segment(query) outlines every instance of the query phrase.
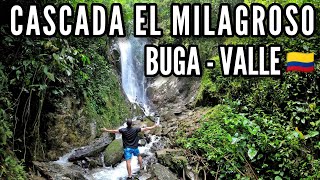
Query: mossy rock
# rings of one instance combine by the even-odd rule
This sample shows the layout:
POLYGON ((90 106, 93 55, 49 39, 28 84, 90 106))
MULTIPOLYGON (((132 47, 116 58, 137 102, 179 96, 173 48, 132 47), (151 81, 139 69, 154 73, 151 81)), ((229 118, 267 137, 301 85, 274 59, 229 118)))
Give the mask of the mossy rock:
POLYGON ((186 166, 188 163, 188 161, 186 157, 184 156, 175 156, 173 157, 172 158, 172 162, 174 163, 175 169, 181 169, 185 167, 186 167, 186 166))
POLYGON ((147 125, 147 126, 151 126, 155 123, 152 121, 152 117, 148 116, 147 116, 143 118, 143 123, 147 125))
POLYGON ((186 166, 188 162, 186 156, 185 158, 184 153, 182 149, 161 149, 163 150, 156 151, 156 155, 160 164, 164 165, 168 167, 172 170, 176 171, 176 172, 182 169, 186 166))
MULTIPOLYGON (((140 124, 140 127, 150 127, 154 125, 156 123, 152 121, 152 117, 147 116, 143 118, 140 124)), ((161 132, 161 128, 159 127, 157 127, 153 129, 145 132, 145 134, 155 134, 161 132)))
POLYGON ((116 139, 109 144, 104 152, 104 159, 105 165, 109 166, 114 165, 118 163, 122 160, 123 156, 123 144, 121 139, 116 139))
MULTIPOLYGON (((143 117, 142 119, 135 122, 134 121, 134 126, 132 127, 137 127, 141 128, 153 126, 154 124, 154 123, 151 119, 151 117, 147 116, 148 117, 143 117)), ((144 132, 139 132, 138 135, 140 138, 144 138, 144 134, 155 134, 157 128, 151 130, 150 131, 144 132)))
POLYGON ((151 173, 155 179, 162 180, 178 180, 177 176, 166 167, 160 164, 154 164, 152 165, 151 166, 151 173))
POLYGON ((144 132, 139 132, 138 135, 139 139, 143 139, 145 136, 144 137, 144 132))
POLYGON ((140 104, 135 104, 137 103, 131 105, 133 106, 130 107, 132 115, 135 116, 139 116, 144 114, 144 113, 140 106, 138 105, 140 104))

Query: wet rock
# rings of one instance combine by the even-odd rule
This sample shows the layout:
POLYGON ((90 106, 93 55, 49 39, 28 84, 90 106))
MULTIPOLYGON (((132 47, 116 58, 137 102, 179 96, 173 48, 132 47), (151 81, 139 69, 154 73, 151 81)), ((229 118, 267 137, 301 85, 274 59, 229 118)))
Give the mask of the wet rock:
POLYGON ((193 115, 193 111, 191 111, 187 114, 190 116, 192 116, 193 115))
POLYGON ((110 144, 113 138, 106 134, 106 136, 104 136, 94 141, 88 145, 80 148, 76 149, 73 154, 72 153, 68 159, 68 161, 74 161, 85 158, 85 157, 96 156, 105 149, 108 144, 110 144))
POLYGON ((156 128, 155 129, 154 135, 161 136, 162 135, 162 131, 163 131, 162 125, 161 125, 156 128))
POLYGON ((163 159, 167 159, 167 157, 179 156, 183 156, 184 154, 183 150, 181 149, 161 149, 163 150, 156 151, 156 155, 159 160, 163 159))
POLYGON ((152 121, 153 122, 154 121, 154 117, 152 116, 145 116, 143 119, 143 121, 152 121))
POLYGON ((188 161, 186 157, 184 156, 173 156, 172 158, 172 162, 174 166, 175 169, 182 169, 187 165, 188 161))
POLYGON ((89 162, 85 160, 81 160, 80 163, 82 168, 89 168, 89 162))
POLYGON ((113 141, 108 146, 104 152, 104 159, 105 165, 109 166, 112 165, 112 166, 118 163, 122 160, 123 156, 123 144, 121 139, 117 139, 113 141))
MULTIPOLYGON (((35 159, 39 161, 53 161, 58 159, 58 158, 76 147, 81 147, 91 142, 95 137, 92 133, 96 131, 91 123, 93 120, 88 115, 87 111, 83 109, 87 109, 81 100, 75 96, 71 95, 72 96, 67 95, 67 96, 63 98, 55 103, 53 103, 54 107, 51 107, 56 111, 48 113, 45 113, 44 118, 48 124, 48 128, 43 131, 48 136, 44 137, 44 141, 43 147, 46 147, 45 151, 47 156, 42 156, 41 152, 37 150, 37 154, 32 154, 35 159)), ((29 153, 34 153, 33 151, 29 153)))
POLYGON ((86 157, 85 160, 87 161, 88 165, 88 166, 90 169, 100 167, 104 166, 103 165, 101 161, 100 157, 86 157))
POLYGON ((27 175, 27 179, 36 180, 46 180, 46 178, 40 176, 35 174, 34 172, 29 172, 27 175))
POLYGON ((140 147, 141 146, 145 146, 147 143, 148 142, 144 139, 140 139, 138 143, 140 147))
POLYGON ((133 121, 133 127, 139 127, 141 125, 142 119, 141 120, 137 120, 133 121))
POLYGON ((172 126, 174 127, 170 127, 163 130, 163 135, 167 135, 169 132, 174 131, 179 127, 175 126, 172 126))
POLYGON ((48 159, 53 160, 51 161, 55 161, 59 159, 59 158, 56 151, 51 150, 47 152, 47 155, 48 159))
POLYGON ((152 176, 159 180, 178 180, 177 176, 166 167, 162 165, 157 163, 158 164, 153 164, 151 167, 151 172, 152 176))
POLYGON ((149 173, 144 173, 138 176, 140 177, 137 179, 149 179, 153 176, 149 173))
POLYGON ((164 165, 177 172, 180 170, 181 170, 188 164, 187 159, 184 155, 184 153, 182 149, 164 149, 156 152, 156 155, 158 159, 159 163, 163 164, 164 165))
POLYGON ((148 142, 146 143, 149 143, 151 142, 151 136, 148 136, 144 139, 148 142))
POLYGON ((174 116, 174 114, 170 111, 167 111, 163 112, 163 113, 161 117, 162 120, 166 121, 173 118, 174 116))
POLYGON ((151 152, 154 152, 158 150, 163 149, 163 144, 159 143, 161 142, 156 142, 154 143, 153 144, 153 145, 150 149, 151 152))
MULTIPOLYGON (((151 120, 153 119, 148 116, 147 116, 143 118, 140 123, 135 124, 134 127, 141 127, 139 128, 149 127, 154 125, 154 122, 151 120)), ((139 134, 140 138, 143 138, 144 136, 144 134, 154 134, 158 131, 159 131, 160 128, 158 127, 155 128, 144 132, 140 132, 139 134)))
POLYGON ((32 162, 36 170, 40 172, 41 175, 47 179, 60 180, 64 179, 77 180, 83 180, 87 179, 86 176, 88 176, 80 167, 75 165, 63 166, 59 164, 56 164, 52 162, 42 162, 34 161, 32 162))
POLYGON ((151 152, 153 152, 163 149, 170 147, 172 145, 170 139, 165 137, 161 137, 159 141, 158 139, 158 141, 153 143, 152 147, 150 149, 151 152))
POLYGON ((168 122, 167 127, 172 127, 177 126, 177 125, 179 121, 175 118, 173 119, 172 119, 169 121, 168 122))
POLYGON ((140 153, 141 157, 144 158, 148 156, 148 154, 144 153, 140 153))
POLYGON ((154 123, 151 117, 147 116, 143 118, 142 123, 141 125, 152 126, 154 123))
POLYGON ((192 170, 191 166, 188 166, 184 168, 185 174, 188 178, 188 179, 192 180, 199 179, 199 177, 198 177, 196 172, 195 174, 192 170))

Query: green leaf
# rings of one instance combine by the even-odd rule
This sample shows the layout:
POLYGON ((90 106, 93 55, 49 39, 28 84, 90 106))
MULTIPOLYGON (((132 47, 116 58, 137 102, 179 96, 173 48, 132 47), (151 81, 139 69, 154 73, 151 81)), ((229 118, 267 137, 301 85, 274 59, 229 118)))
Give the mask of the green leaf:
POLYGON ((46 66, 45 65, 43 71, 46 75, 51 81, 55 81, 54 74, 49 72, 48 71, 48 67, 46 66))
POLYGON ((55 54, 54 52, 53 55, 52 55, 55 61, 56 59, 58 61, 59 59, 59 55, 55 54))
POLYGON ((241 139, 234 137, 232 137, 232 141, 231 144, 235 144, 241 139))
POLYGON ((56 95, 60 93, 56 90, 53 90, 52 93, 56 95))
POLYGON ((72 74, 71 70, 67 69, 66 70, 67 76, 70 76, 72 74))
POLYGON ((40 90, 45 90, 47 87, 47 85, 45 84, 42 85, 42 83, 39 87, 40 90))
POLYGON ((308 133, 310 137, 313 137, 318 135, 320 133, 317 131, 309 131, 308 133))
POLYGON ((279 176, 277 176, 276 175, 275 180, 281 180, 283 179, 279 176))
POLYGON ((45 65, 43 71, 46 75, 48 72, 48 67, 46 66, 45 65))
POLYGON ((49 73, 46 74, 49 79, 54 82, 55 82, 54 74, 52 73, 47 72, 49 73))
POLYGON ((251 160, 256 156, 258 151, 257 150, 253 148, 249 148, 248 153, 248 155, 251 160))
POLYGON ((317 131, 308 131, 308 133, 305 137, 305 139, 306 139, 317 136, 318 134, 319 136, 319 132, 317 131))

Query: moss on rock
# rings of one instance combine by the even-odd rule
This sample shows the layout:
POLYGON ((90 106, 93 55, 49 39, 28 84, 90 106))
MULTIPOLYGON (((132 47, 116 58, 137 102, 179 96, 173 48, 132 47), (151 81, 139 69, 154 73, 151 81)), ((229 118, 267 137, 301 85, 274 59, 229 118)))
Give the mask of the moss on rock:
POLYGON ((188 162, 186 156, 185 158, 183 150, 179 149, 164 149, 156 152, 156 155, 160 163, 164 165, 177 172, 178 171, 182 169, 186 166, 188 162))
POLYGON ((104 161, 107 166, 114 165, 118 163, 122 160, 123 156, 123 146, 122 141, 121 139, 117 139, 110 143, 104 152, 104 161))

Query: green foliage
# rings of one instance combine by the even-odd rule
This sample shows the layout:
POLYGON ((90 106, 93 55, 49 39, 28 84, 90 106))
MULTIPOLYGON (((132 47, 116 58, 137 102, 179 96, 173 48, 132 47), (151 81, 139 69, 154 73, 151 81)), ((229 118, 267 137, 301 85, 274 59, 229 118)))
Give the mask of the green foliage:
MULTIPOLYGON (((233 178, 241 178, 246 177, 268 179, 272 178, 279 179, 295 179, 299 178, 316 179, 320 177, 319 171, 320 151, 319 147, 320 115, 319 85, 320 73, 319 62, 315 58, 315 72, 307 73, 285 72, 285 54, 292 51, 303 52, 314 52, 316 58, 319 54, 319 27, 313 37, 307 38, 300 36, 293 38, 282 36, 275 39, 271 37, 259 38, 229 38, 225 40, 224 44, 241 45, 251 44, 256 45, 266 45, 277 44, 281 45, 284 51, 281 58, 283 76, 278 78, 264 77, 260 78, 230 77, 222 77, 219 57, 214 57, 217 67, 213 70, 205 70, 202 78, 197 100, 198 105, 209 106, 215 106, 205 116, 200 129, 190 138, 185 137, 178 140, 183 146, 201 154, 205 157, 207 162, 204 166, 215 176, 217 171, 220 177, 233 178)), ((272 1, 257 1, 268 5, 272 1)), ((319 11, 317 11, 317 19, 319 16, 319 11)), ((289 1, 283 1, 283 5, 289 1)))
POLYGON ((102 60, 100 65, 99 63, 99 70, 95 71, 93 81, 89 81, 89 86, 86 90, 87 103, 86 110, 89 116, 97 122, 99 127, 108 127, 113 128, 118 126, 123 123, 123 120, 129 116, 129 108, 126 102, 121 89, 119 81, 114 71, 113 71, 108 67, 106 65, 102 60))
POLYGON ((5 150, 1 148, 0 149, 0 157, 2 163, 4 163, 0 165, 0 178, 4 177, 9 180, 21 180, 26 179, 26 177, 24 169, 23 169, 24 167, 20 162, 10 150, 5 150))
POLYGON ((3 71, 4 69, 3 65, 0 62, 0 163, 1 161, 0 168, 0 178, 7 177, 5 178, 11 180, 16 179, 21 180, 26 178, 22 163, 15 157, 15 156, 11 149, 7 147, 12 144, 10 144, 10 139, 12 138, 13 134, 11 130, 12 124, 8 123, 12 120, 10 116, 6 111, 10 111, 9 105, 11 104, 10 99, 10 93, 8 93, 8 83, 7 85, 8 80, 3 71))
MULTIPOLYGON (((295 179, 299 177, 320 178, 319 170, 320 172, 319 160, 316 154, 312 153, 313 148, 308 146, 309 141, 299 137, 299 130, 294 128, 289 125, 284 125, 278 118, 271 115, 264 114, 263 112, 246 117, 246 114, 238 114, 234 108, 224 105, 217 105, 210 110, 204 117, 202 121, 202 126, 195 132, 191 138, 181 138, 178 142, 182 143, 185 148, 197 151, 208 160, 208 169, 210 169, 213 176, 216 176, 216 169, 219 169, 217 176, 221 178, 255 177, 270 179, 278 176, 286 179, 291 178, 295 179)), ((313 140, 317 140, 318 133, 315 131, 309 131, 308 138, 313 140)))
MULTIPOLYGON (((67 38, 53 37, 52 38, 18 37, 12 36, 8 25, 1 25, 0 31, 1 35, 0 48, 2 53, 0 55, 1 60, 0 69, 0 110, 1 114, 0 123, 0 135, 1 145, 0 149, 1 175, 10 179, 12 174, 16 174, 17 177, 24 176, 23 169, 16 157, 26 162, 33 160, 43 160, 49 156, 45 153, 55 148, 56 144, 51 144, 48 135, 48 129, 58 122, 51 122, 54 118, 48 119, 48 114, 61 114, 65 113, 64 107, 60 108, 59 105, 65 97, 71 97, 76 100, 76 105, 72 105, 74 115, 66 114, 71 117, 68 128, 75 129, 75 132, 69 136, 70 142, 75 144, 79 142, 79 138, 85 138, 85 135, 92 133, 88 130, 90 126, 85 129, 78 124, 87 124, 90 122, 96 122, 98 127, 104 125, 110 127, 118 127, 129 114, 129 108, 124 96, 123 96, 117 74, 112 68, 108 59, 109 45, 106 37, 98 38, 93 38, 71 37, 67 38), (82 113, 86 116, 80 120, 78 112, 82 113), (1 117, 6 115, 6 119, 1 117), (86 130, 89 132, 80 132, 86 130)), ((68 148, 72 148, 72 144, 68 144, 68 148)))

